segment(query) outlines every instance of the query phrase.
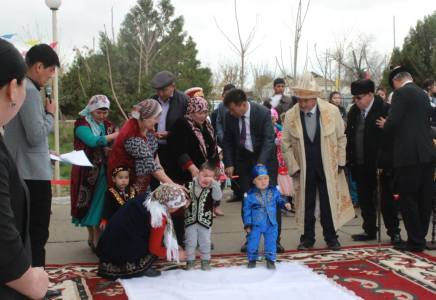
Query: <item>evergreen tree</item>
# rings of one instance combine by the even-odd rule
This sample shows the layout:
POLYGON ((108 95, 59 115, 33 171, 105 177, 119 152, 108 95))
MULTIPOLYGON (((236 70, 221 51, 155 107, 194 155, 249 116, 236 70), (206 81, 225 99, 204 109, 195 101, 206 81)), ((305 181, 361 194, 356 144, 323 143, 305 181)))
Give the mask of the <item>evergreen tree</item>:
MULTIPOLYGON (((160 0, 155 8, 153 1, 149 0, 138 0, 137 5, 132 8, 123 21, 117 41, 107 40, 112 72, 112 78, 116 95, 124 111, 129 113, 133 105, 149 97, 154 91, 151 87, 151 80, 156 73, 165 70, 174 73, 177 89, 183 91, 192 87, 199 86, 203 88, 206 97, 211 94, 212 89, 210 79, 212 75, 210 68, 201 68, 201 62, 196 58, 198 53, 195 42, 183 29, 184 21, 183 15, 174 19, 174 9, 169 0, 160 0)), ((61 95, 60 104, 63 112, 70 117, 76 118, 78 113, 86 106, 90 97, 97 94, 106 94, 111 101, 113 96, 110 85, 104 33, 101 33, 99 46, 100 50, 96 53, 79 51, 70 69, 61 79, 61 95)), ((114 100, 112 102, 109 119, 117 122, 122 126, 123 120, 114 100)))
MULTIPOLYGON (((408 35, 405 39, 402 49, 397 48, 393 51, 390 64, 393 66, 405 66, 412 70, 414 81, 418 86, 422 86, 423 81, 428 78, 435 78, 436 72, 436 53, 435 49, 436 45, 436 12, 423 18, 424 21, 419 20, 415 28, 411 28, 408 35)), ((390 70, 384 70, 382 85, 388 87, 390 86, 388 81, 390 70)))

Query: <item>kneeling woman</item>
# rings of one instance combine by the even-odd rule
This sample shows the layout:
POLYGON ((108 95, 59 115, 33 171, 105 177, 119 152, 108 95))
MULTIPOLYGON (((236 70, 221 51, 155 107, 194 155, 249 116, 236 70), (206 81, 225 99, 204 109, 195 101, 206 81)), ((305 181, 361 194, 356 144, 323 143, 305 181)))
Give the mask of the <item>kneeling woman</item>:
POLYGON ((178 246, 170 214, 183 206, 189 205, 183 190, 178 184, 161 184, 154 192, 137 196, 123 205, 109 221, 98 243, 97 252, 99 259, 98 275, 105 278, 112 279, 122 278, 123 279, 144 276, 153 277, 161 275, 160 271, 153 270, 151 266, 158 256, 163 257, 170 261, 185 261, 186 253, 178 246), (165 248, 160 244, 164 238, 165 248))

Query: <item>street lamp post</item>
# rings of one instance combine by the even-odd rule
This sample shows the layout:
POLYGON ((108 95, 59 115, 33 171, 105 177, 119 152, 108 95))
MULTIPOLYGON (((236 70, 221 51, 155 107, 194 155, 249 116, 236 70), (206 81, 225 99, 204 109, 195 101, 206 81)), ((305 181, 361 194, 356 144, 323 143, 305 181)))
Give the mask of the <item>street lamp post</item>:
MULTIPOLYGON (((55 127, 55 136, 54 141, 55 147, 55 151, 59 154, 59 109, 58 86, 58 75, 59 69, 56 67, 55 73, 53 77, 53 93, 54 99, 56 106, 56 112, 54 117, 55 127)), ((57 43, 57 16, 56 14, 58 9, 62 4, 62 0, 45 0, 46 5, 52 10, 52 15, 53 37, 53 43, 57 43)), ((60 180, 60 174, 59 161, 55 161, 55 180, 60 180)), ((56 196, 59 197, 60 195, 60 185, 56 185, 56 196)), ((58 50, 58 44, 53 49, 58 53, 57 48, 58 50)))

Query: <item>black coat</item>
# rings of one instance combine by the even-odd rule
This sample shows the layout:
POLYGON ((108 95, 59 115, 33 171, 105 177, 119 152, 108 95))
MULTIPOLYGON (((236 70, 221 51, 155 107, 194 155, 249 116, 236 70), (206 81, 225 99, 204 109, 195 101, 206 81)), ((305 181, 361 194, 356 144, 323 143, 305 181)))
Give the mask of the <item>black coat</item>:
POLYGON ((433 133, 430 126, 430 118, 432 114, 428 95, 420 88, 413 83, 408 83, 394 91, 388 118, 384 126, 384 133, 394 135, 393 163, 393 167, 396 168, 436 161, 436 148, 433 139, 433 133))
MULTIPOLYGON (((190 125, 184 117, 175 122, 171 136, 168 139, 168 145, 172 155, 169 155, 169 164, 167 169, 165 170, 167 174, 171 179, 181 181, 191 181, 192 177, 190 172, 185 168, 192 162, 198 169, 206 160, 200 148, 199 141, 192 129, 190 125)), ((207 149, 207 159, 219 167, 219 156, 214 141, 206 127, 204 125, 203 135, 207 149)))
POLYGON ((261 105, 251 102, 250 103, 250 132, 254 151, 250 162, 239 149, 240 132, 239 125, 239 118, 232 117, 228 111, 226 114, 225 123, 224 146, 224 163, 225 167, 235 167, 236 175, 243 169, 250 168, 255 165, 260 164, 267 166, 267 168, 270 174, 277 173, 278 167, 278 163, 275 142, 275 131, 274 131, 271 119, 271 113, 269 109, 261 105))
MULTIPOLYGON (((166 131, 168 131, 168 135, 171 135, 172 128, 175 122, 186 114, 187 103, 190 99, 189 96, 176 89, 174 89, 173 96, 169 99, 170 105, 166 118, 166 131)), ((151 99, 158 100, 159 97, 156 93, 150 96, 151 99)), ((157 129, 158 124, 156 124, 154 129, 158 130, 157 129)))
POLYGON ((18 170, 11 155, 4 144, 3 140, 0 135, 0 299, 29 299, 4 284, 18 279, 29 269, 32 260, 29 233, 29 197, 27 187, 19 175, 18 170))
MULTIPOLYGON (((388 170, 391 166, 389 156, 391 155, 392 139, 385 134, 383 134, 383 130, 376 125, 376 121, 381 117, 386 118, 390 107, 389 103, 385 103, 381 97, 377 95, 374 95, 374 101, 372 106, 365 119, 364 140, 364 157, 365 175, 373 175, 376 170, 378 157, 380 156, 380 165, 383 165, 388 170), (383 147, 383 154, 381 150, 383 147)), ((356 132, 360 119, 361 111, 357 105, 353 105, 348 115, 348 125, 345 132, 347 137, 347 144, 346 148, 347 160, 348 160, 352 170, 352 175, 355 180, 357 168, 356 155, 355 146, 356 148, 356 132)))

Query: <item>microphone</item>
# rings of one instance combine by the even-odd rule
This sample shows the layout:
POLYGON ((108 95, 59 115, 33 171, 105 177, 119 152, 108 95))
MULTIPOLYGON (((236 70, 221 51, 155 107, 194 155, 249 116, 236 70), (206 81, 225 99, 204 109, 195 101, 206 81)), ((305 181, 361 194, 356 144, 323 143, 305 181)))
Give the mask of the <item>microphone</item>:
POLYGON ((49 100, 50 104, 52 103, 51 99, 52 91, 52 86, 50 85, 46 85, 44 88, 46 96, 49 100))

